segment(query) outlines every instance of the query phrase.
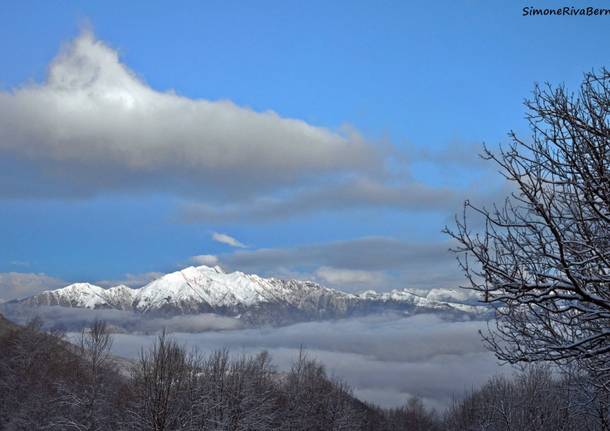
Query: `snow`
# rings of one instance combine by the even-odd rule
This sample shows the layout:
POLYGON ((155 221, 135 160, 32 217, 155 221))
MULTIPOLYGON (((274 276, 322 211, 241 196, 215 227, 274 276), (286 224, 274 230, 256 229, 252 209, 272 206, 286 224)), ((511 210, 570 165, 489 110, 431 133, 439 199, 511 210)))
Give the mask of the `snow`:
POLYGON ((488 313, 488 307, 474 305, 470 304, 477 301, 477 297, 471 292, 460 289, 446 288, 435 288, 433 289, 411 289, 393 290, 389 292, 379 293, 374 290, 368 290, 358 294, 359 298, 366 300, 373 300, 403 302, 409 303, 419 307, 424 307, 430 309, 452 309, 468 313, 479 314, 488 313))
POLYGON ((202 265, 189 267, 167 274, 136 290, 124 285, 115 286, 107 289, 88 283, 75 283, 60 289, 47 291, 25 300, 37 305, 58 305, 93 309, 98 308, 109 308, 147 312, 166 308, 184 312, 195 312, 202 309, 230 309, 239 312, 265 304, 276 304, 293 306, 303 310, 314 310, 323 311, 329 304, 337 310, 347 310, 349 305, 360 302, 402 304, 429 309, 452 310, 478 314, 488 311, 486 307, 474 305, 475 299, 471 293, 457 289, 405 289, 379 293, 371 289, 356 295, 324 287, 311 281, 285 280, 262 277, 237 271, 228 273, 218 266, 211 267, 202 265))
POLYGON ((273 285, 266 280, 254 275, 247 275, 240 272, 226 273, 219 267, 212 267, 203 266, 195 267, 191 266, 179 271, 165 275, 143 287, 137 293, 136 302, 141 309, 159 308, 165 304, 180 304, 192 302, 204 302, 213 307, 250 306, 260 303, 269 301, 269 297, 273 297, 273 292, 268 291, 273 289, 273 285))
POLYGON ((60 298, 69 298, 71 304, 76 307, 87 308, 93 309, 98 307, 107 303, 105 296, 105 288, 88 283, 75 283, 54 291, 46 291, 42 294, 51 294, 60 298))

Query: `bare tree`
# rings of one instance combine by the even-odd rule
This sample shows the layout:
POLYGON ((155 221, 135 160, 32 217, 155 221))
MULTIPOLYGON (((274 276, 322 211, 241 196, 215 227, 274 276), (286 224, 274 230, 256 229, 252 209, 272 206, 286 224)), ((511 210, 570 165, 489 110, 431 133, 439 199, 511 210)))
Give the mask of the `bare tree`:
POLYGON ((494 305, 496 312, 496 325, 485 337, 487 343, 500 359, 511 363, 547 361, 558 364, 576 363, 587 368, 596 382, 610 390, 610 73, 605 69, 598 73, 586 73, 578 93, 572 95, 564 87, 536 86, 531 100, 526 101, 532 136, 524 140, 511 132, 511 144, 495 153, 485 148, 482 157, 496 163, 504 177, 515 186, 516 191, 503 204, 490 208, 480 208, 466 202, 463 215, 456 219, 456 227, 445 229, 460 245, 455 249, 461 266, 470 282, 468 287, 481 293, 482 299, 494 305), (468 224, 475 216, 484 220, 482 229, 468 224))
POLYGON ((443 429, 458 431, 490 430, 497 431, 524 430, 528 429, 544 431, 587 431, 608 430, 607 423, 596 413, 605 406, 588 401, 591 389, 579 386, 568 376, 558 379, 553 377, 550 367, 534 365, 527 367, 512 379, 505 377, 495 377, 491 379, 479 389, 458 401, 446 411, 443 429))
POLYGON ((107 403, 109 397, 107 393, 104 393, 104 384, 108 377, 107 369, 110 367, 110 351, 112 344, 112 339, 105 322, 96 319, 89 328, 82 330, 80 344, 80 356, 84 363, 87 372, 85 376, 85 387, 82 406, 85 414, 84 429, 88 431, 94 431, 102 429, 104 422, 101 417, 110 409, 103 409, 103 405, 107 403))
POLYGON ((72 352, 78 360, 79 366, 72 369, 73 380, 65 382, 57 382, 58 402, 64 409, 64 415, 55 422, 62 429, 67 429, 79 431, 95 431, 116 428, 116 422, 118 410, 115 404, 116 398, 116 389, 123 384, 111 360, 112 337, 105 322, 98 320, 94 320, 89 327, 82 329, 79 345, 73 348, 71 344, 65 343, 65 348, 72 352))
POLYGON ((361 428, 364 418, 355 407, 350 388, 341 382, 328 378, 324 366, 315 360, 308 358, 302 349, 287 375, 284 384, 284 395, 282 405, 282 422, 279 429, 292 431, 305 430, 356 430, 361 428))
POLYGON ((175 342, 167 339, 164 331, 150 350, 141 352, 140 359, 133 370, 132 383, 135 400, 135 405, 132 411, 133 424, 134 429, 139 429, 157 431, 164 431, 174 429, 184 429, 183 424, 188 421, 190 409, 188 404, 190 391, 189 385, 192 381, 192 373, 194 369, 185 350, 175 342))
POLYGON ((278 415, 276 399, 278 390, 273 380, 274 371, 270 361, 269 355, 265 352, 255 356, 244 356, 230 361, 228 350, 224 349, 213 353, 202 362, 197 381, 198 396, 195 409, 202 415, 200 421, 204 429, 219 429, 236 431, 243 430, 268 430, 273 428, 278 415))

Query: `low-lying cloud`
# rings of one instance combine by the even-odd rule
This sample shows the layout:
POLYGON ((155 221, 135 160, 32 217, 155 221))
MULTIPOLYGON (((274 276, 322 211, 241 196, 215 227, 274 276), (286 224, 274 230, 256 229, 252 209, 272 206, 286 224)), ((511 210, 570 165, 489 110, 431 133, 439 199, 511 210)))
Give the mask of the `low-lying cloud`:
MULTIPOLYGON (((235 354, 254 353, 264 350, 269 351, 280 370, 287 370, 301 348, 305 348, 310 356, 318 359, 325 364, 330 374, 347 381, 355 390, 355 394, 363 399, 389 406, 400 406, 411 396, 421 396, 429 406, 440 408, 448 406, 454 397, 459 397, 472 388, 481 384, 491 376, 505 370, 499 368, 491 353, 484 348, 477 331, 486 327, 485 321, 448 321, 434 315, 419 315, 411 317, 392 315, 379 315, 331 322, 309 322, 278 328, 267 328, 193 334, 173 333, 171 337, 188 347, 204 353, 227 347, 235 354)), ((141 346, 149 346, 154 340, 154 336, 116 334, 114 344, 115 353, 134 359, 139 354, 141 346)))
POLYGON ((237 319, 211 314, 182 315, 167 317, 146 317, 131 311, 108 309, 99 309, 95 310, 54 306, 29 307, 16 304, 5 304, 0 307, 0 312, 10 319, 20 324, 24 324, 37 317, 43 321, 46 328, 60 329, 67 331, 79 330, 95 320, 103 320, 107 322, 113 332, 148 333, 154 333, 164 330, 171 332, 185 332, 194 333, 206 331, 216 331, 229 330, 241 328, 243 324, 237 319))
POLYGON ((390 313, 332 321, 305 322, 283 327, 244 328, 239 320, 210 314, 147 318, 133 312, 114 310, 89 310, 59 307, 44 307, 34 308, 3 305, 1 311, 9 318, 22 324, 37 316, 46 322, 46 327, 76 332, 95 319, 105 320, 115 330, 113 348, 115 354, 129 358, 137 358, 142 348, 151 345, 158 332, 165 329, 171 337, 190 350, 194 348, 202 354, 229 347, 233 354, 255 353, 265 350, 271 353, 280 371, 288 370, 302 348, 325 365, 330 374, 346 381, 353 387, 358 397, 389 407, 401 405, 411 396, 421 397, 430 407, 441 408, 447 407, 453 399, 484 382, 493 375, 502 372, 509 372, 511 368, 500 368, 493 356, 483 345, 478 331, 487 329, 487 322, 478 320, 452 320, 447 316, 428 314, 407 316, 390 313))
POLYGON ((31 273, 8 272, 4 273, 0 273, 0 302, 10 300, 17 298, 22 298, 33 295, 45 290, 58 288, 64 286, 65 282, 58 278, 42 273, 31 273))

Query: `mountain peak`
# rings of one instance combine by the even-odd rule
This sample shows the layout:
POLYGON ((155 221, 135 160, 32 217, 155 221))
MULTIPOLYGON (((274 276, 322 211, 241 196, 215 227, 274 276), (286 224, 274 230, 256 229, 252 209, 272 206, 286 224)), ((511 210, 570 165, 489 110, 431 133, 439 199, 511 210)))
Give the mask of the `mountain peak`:
POLYGON ((191 266, 164 275, 135 290, 123 284, 106 289, 89 283, 75 283, 59 289, 46 291, 32 297, 16 302, 27 305, 61 306, 94 309, 102 308, 126 310, 142 314, 167 315, 210 313, 233 317, 255 324, 265 323, 282 324, 296 321, 335 318, 389 311, 404 313, 431 311, 442 311, 481 315, 488 310, 465 301, 458 291, 449 289, 421 290, 409 291, 405 289, 381 293, 369 290, 356 295, 325 287, 311 281, 289 280, 262 277, 237 271, 228 273, 218 266, 191 266))

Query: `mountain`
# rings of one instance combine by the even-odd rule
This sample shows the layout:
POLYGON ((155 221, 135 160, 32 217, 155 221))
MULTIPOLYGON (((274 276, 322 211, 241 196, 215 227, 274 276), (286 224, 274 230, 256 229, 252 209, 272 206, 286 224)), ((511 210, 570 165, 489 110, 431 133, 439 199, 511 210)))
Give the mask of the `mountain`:
POLYGON ((410 313, 436 311, 479 316, 487 313, 488 309, 474 303, 473 298, 466 293, 452 289, 412 290, 397 290, 381 293, 369 290, 360 294, 352 294, 325 287, 310 281, 276 279, 238 272, 226 273, 219 267, 198 266, 186 268, 163 276, 138 289, 132 289, 123 285, 106 289, 89 283, 76 283, 59 289, 46 291, 28 298, 11 302, 29 306, 57 306, 90 309, 110 309, 131 311, 146 316, 171 316, 210 313, 237 318, 250 325, 271 324, 279 325, 299 321, 329 319, 391 311, 410 313))
POLYGON ((16 327, 13 323, 8 320, 1 314, 0 315, 0 336, 2 336, 16 327))
POLYGON ((123 285, 112 287, 108 289, 88 283, 75 283, 62 288, 54 290, 48 290, 41 293, 18 302, 31 305, 61 306, 65 307, 86 308, 90 309, 109 308, 128 310, 132 308, 132 304, 137 291, 137 289, 132 289, 123 285))

